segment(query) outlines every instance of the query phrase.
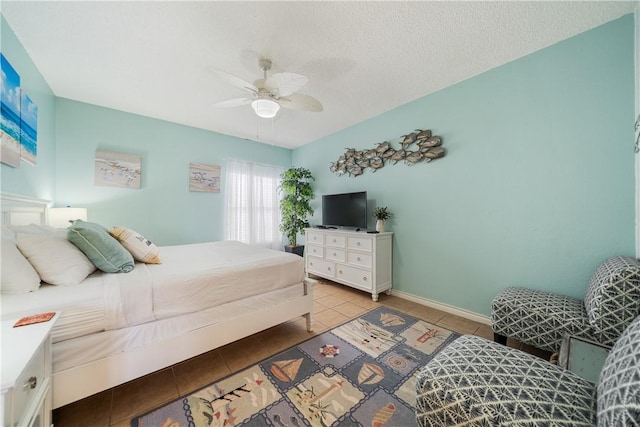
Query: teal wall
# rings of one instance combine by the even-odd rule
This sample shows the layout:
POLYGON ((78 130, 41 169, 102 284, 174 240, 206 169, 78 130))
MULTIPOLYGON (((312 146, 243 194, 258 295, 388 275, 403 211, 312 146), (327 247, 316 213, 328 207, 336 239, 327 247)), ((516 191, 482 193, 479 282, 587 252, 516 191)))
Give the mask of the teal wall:
MULTIPOLYGON (((627 16, 400 107, 294 151, 293 164, 309 168, 316 178, 315 223, 321 223, 320 195, 366 189, 372 206, 387 206, 395 215, 386 228, 394 232, 394 288, 406 293, 488 315, 492 298, 503 286, 520 285, 582 298, 593 270, 607 257, 615 255, 634 255, 634 74, 633 15, 627 16), (448 155, 429 164, 386 166, 374 174, 368 171, 358 177, 336 176, 328 168, 347 147, 363 149, 385 140, 397 143, 400 136, 419 128, 431 130, 442 138, 448 155)), ((429 79, 428 63, 423 74, 429 79)))
POLYGON ((1 51, 20 75, 23 88, 39 108, 37 165, 33 166, 23 163, 17 169, 1 164, 1 191, 51 200, 55 206, 88 207, 89 219, 107 226, 119 224, 130 227, 146 235, 158 244, 165 245, 221 240, 223 236, 223 215, 224 193, 197 193, 188 191, 189 163, 196 162, 222 166, 222 187, 227 159, 237 159, 286 166, 291 166, 291 150, 280 148, 193 128, 55 97, 40 73, 2 16, 1 51), (138 190, 94 186, 94 162, 96 150, 121 152, 142 157, 142 188, 138 190))
POLYGON ((17 169, 4 164, 0 164, 0 181, 3 192, 12 193, 50 200, 54 199, 55 147, 55 97, 46 82, 17 39, 14 33, 3 17, 0 15, 0 50, 21 77, 21 87, 38 107, 38 128, 37 165, 30 165, 22 162, 17 169))
POLYGON ((394 287, 400 291, 487 315, 491 298, 504 286, 515 284, 582 297, 593 269, 609 255, 634 254, 634 179, 633 126, 634 118, 633 19, 630 15, 423 98, 298 149, 288 150, 64 99, 57 100, 2 17, 2 51, 22 77, 23 86, 39 108, 38 164, 15 169, 1 165, 2 191, 55 200, 56 205, 88 206, 90 220, 106 225, 121 224, 138 230, 162 245, 222 239, 223 194, 188 192, 188 163, 197 162, 221 165, 225 174, 226 159, 235 158, 267 163, 310 167, 316 178, 315 223, 321 223, 320 198, 321 194, 361 190, 368 190, 371 206, 389 206, 395 216, 386 226, 394 232, 394 287), (429 164, 387 166, 376 173, 353 178, 331 174, 328 166, 348 147, 363 149, 385 140, 397 143, 399 136, 418 128, 429 128, 443 139, 448 155, 429 164), (114 151, 142 156, 142 189, 138 190, 101 187, 92 184, 95 150, 114 151))
POLYGON ((291 150, 228 136, 65 99, 57 98, 56 204, 88 207, 89 220, 108 226, 121 225, 134 229, 161 245, 192 243, 223 239, 224 178, 227 158, 291 167, 291 150), (115 188, 94 185, 94 160, 96 151, 108 151, 140 156, 142 160, 142 189, 115 188), (189 192, 189 165, 193 162, 222 166, 221 193, 189 192))

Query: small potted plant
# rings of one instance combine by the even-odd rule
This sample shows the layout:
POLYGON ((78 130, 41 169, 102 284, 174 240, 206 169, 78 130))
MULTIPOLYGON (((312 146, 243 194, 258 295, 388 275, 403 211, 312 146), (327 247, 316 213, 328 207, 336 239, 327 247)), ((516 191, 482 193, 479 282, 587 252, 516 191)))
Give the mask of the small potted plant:
POLYGON ((384 232, 384 221, 388 219, 392 216, 391 212, 389 211, 387 207, 376 207, 373 211, 372 215, 376 220, 376 231, 380 232, 384 232))
POLYGON ((304 245, 297 246, 297 236, 305 227, 309 227, 308 216, 313 215, 314 211, 310 206, 310 202, 314 197, 314 193, 310 183, 314 178, 308 169, 300 167, 301 168, 291 168, 285 171, 281 175, 282 180, 279 189, 284 195, 283 199, 280 202, 281 219, 280 230, 284 233, 290 243, 285 246, 285 251, 295 253, 303 257, 304 245))

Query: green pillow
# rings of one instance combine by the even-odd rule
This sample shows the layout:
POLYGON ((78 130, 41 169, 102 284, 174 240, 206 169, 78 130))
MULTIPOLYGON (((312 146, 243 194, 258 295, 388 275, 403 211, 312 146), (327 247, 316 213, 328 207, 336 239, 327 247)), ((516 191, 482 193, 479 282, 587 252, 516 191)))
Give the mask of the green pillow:
POLYGON ((114 238, 108 233, 107 229, 98 224, 80 220, 76 220, 68 229, 67 234, 67 238, 87 256, 98 269, 108 273, 126 273, 134 270, 134 261, 132 255, 114 238))

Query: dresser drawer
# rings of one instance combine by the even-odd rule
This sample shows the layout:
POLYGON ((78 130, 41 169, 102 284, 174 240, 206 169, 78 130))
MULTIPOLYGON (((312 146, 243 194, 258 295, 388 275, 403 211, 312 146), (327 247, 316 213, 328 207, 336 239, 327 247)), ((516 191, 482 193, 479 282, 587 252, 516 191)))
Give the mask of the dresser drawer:
POLYGON ((372 256, 371 254, 355 252, 347 252, 347 262, 356 266, 367 268, 371 268, 373 264, 372 263, 372 256))
POLYGON ((307 244, 314 243, 312 244, 323 245, 324 243, 324 235, 322 232, 312 231, 307 231, 305 243, 307 244))
POLYGON ((306 254, 309 256, 313 256, 321 258, 323 257, 323 248, 322 246, 307 244, 306 247, 306 254))
POLYGON ((327 234, 325 237, 325 245, 327 246, 344 248, 345 247, 345 243, 346 241, 345 236, 341 235, 331 234, 327 234))
POLYGON ((41 388, 47 385, 45 379, 45 345, 49 344, 45 342, 40 346, 30 362, 25 369, 17 379, 15 387, 12 391, 14 393, 13 402, 14 420, 21 420, 25 414, 25 409, 29 406, 39 393, 41 388))
POLYGON ((349 237, 347 240, 347 248, 350 249, 365 251, 370 252, 373 250, 373 240, 368 237, 349 237))
POLYGON ((345 262, 346 258, 346 253, 344 249, 328 247, 326 247, 324 251, 324 258, 328 260, 331 260, 341 262, 345 262))
POLYGON ((335 277, 335 264, 332 262, 323 260, 323 259, 309 256, 307 259, 307 270, 308 272, 320 275, 324 277, 331 278, 335 277))
POLYGON ((370 271, 344 265, 341 265, 337 267, 336 277, 341 280, 354 284, 367 289, 372 289, 372 272, 370 271))

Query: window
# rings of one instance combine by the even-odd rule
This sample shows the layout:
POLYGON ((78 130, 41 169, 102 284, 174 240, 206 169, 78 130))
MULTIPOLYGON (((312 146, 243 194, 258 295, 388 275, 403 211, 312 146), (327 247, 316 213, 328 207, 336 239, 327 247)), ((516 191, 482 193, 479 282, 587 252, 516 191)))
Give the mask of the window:
POLYGON ((227 175, 225 187, 225 209, 224 236, 225 240, 237 240, 252 245, 265 247, 278 250, 283 250, 283 236, 279 229, 280 218, 278 186, 280 182, 280 174, 286 169, 282 167, 230 160, 227 165, 227 175))

